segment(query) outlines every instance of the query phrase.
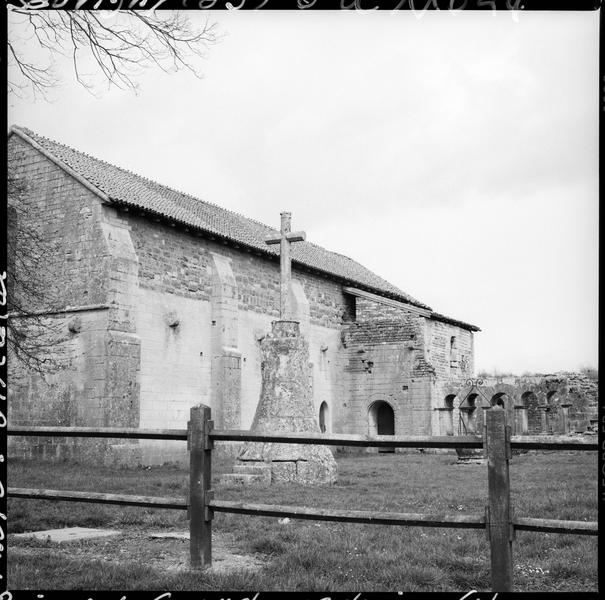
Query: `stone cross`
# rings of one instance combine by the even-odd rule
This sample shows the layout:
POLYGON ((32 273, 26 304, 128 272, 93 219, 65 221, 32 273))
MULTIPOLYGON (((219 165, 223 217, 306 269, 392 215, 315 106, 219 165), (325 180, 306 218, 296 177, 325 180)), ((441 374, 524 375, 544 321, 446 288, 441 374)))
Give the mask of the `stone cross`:
POLYGON ((303 241, 306 239, 305 232, 291 232, 291 213, 287 212, 281 212, 281 229, 279 237, 269 237, 264 240, 268 244, 280 244, 280 317, 283 321, 292 319, 290 300, 291 266, 290 251, 290 244, 293 242, 303 241))

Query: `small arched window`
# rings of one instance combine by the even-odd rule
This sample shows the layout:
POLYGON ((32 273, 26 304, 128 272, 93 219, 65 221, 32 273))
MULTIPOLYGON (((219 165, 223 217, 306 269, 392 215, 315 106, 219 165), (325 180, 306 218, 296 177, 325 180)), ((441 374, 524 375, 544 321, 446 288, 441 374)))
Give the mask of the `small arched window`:
POLYGON ((454 401, 456 397, 456 395, 454 394, 450 394, 445 397, 444 402, 445 408, 452 410, 454 409, 454 401))
POLYGON ((320 404, 319 415, 319 425, 321 433, 329 432, 329 411, 328 404, 324 401, 320 404))

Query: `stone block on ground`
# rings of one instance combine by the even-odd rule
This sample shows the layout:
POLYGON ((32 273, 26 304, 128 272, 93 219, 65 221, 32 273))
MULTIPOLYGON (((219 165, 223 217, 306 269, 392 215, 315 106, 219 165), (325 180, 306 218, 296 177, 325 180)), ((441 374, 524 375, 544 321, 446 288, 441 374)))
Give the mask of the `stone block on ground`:
POLYGON ((120 535, 122 531, 75 527, 14 534, 13 539, 34 539, 46 542, 48 541, 58 543, 70 542, 120 535))

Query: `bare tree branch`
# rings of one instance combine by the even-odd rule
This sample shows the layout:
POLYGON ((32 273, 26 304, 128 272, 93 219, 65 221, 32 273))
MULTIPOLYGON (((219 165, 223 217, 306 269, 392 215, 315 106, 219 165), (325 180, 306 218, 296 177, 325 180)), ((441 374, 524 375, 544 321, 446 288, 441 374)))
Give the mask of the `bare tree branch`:
POLYGON ((156 67, 167 73, 185 70, 201 78, 201 63, 205 57, 208 47, 219 40, 216 23, 193 22, 180 11, 147 12, 130 10, 110 11, 47 11, 41 10, 31 11, 19 8, 10 10, 14 18, 23 16, 18 35, 9 31, 9 92, 20 94, 29 88, 35 96, 40 95, 46 98, 48 91, 59 83, 54 73, 53 66, 58 55, 71 57, 76 80, 93 95, 101 83, 135 91, 139 88, 137 79, 147 67, 156 67), (31 49, 33 43, 36 47, 35 60, 31 49), (86 77, 83 69, 93 69, 86 77))
POLYGON ((27 183, 13 175, 9 160, 9 176, 7 182, 8 201, 7 254, 8 261, 7 298, 7 306, 9 317, 6 323, 8 353, 12 360, 16 359, 28 369, 46 375, 62 367, 61 360, 50 351, 57 345, 57 325, 48 319, 43 318, 44 311, 49 311, 58 296, 58 292, 52 274, 49 270, 47 257, 53 246, 38 229, 24 225, 33 221, 27 216, 33 209, 25 199, 27 195, 27 183))

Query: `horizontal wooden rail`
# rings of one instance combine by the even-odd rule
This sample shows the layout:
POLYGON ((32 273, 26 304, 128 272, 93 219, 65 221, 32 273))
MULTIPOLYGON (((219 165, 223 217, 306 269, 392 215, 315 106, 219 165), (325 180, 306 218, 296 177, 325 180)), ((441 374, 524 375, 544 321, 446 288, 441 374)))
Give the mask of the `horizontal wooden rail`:
POLYGON ((597 436, 590 436, 589 439, 564 436, 549 436, 545 435, 539 436, 511 436, 511 449, 544 450, 568 450, 591 451, 598 450, 598 443, 597 436))
POLYGON ((208 507, 216 512, 220 512, 261 516, 285 516, 300 519, 359 523, 391 525, 480 529, 485 529, 485 517, 476 515, 417 514, 413 513, 386 513, 378 511, 363 511, 332 509, 322 509, 293 506, 258 504, 251 504, 233 501, 223 501, 213 500, 208 503, 208 507))
POLYGON ((557 533, 561 533, 585 535, 598 535, 598 522, 556 520, 537 518, 527 518, 517 517, 512 519, 515 530, 557 533))
POLYGON ((8 487, 8 497, 61 501, 71 501, 104 504, 136 506, 154 508, 187 510, 188 504, 186 500, 177 498, 142 496, 113 494, 90 492, 19 488, 14 488, 8 487))
MULTIPOLYGON (((242 441, 365 447, 447 448, 482 448, 483 444, 481 437, 472 435, 460 436, 375 436, 348 434, 296 433, 254 433, 248 430, 212 430, 209 434, 213 441, 242 441)), ((187 441, 187 429, 159 429, 76 427, 44 426, 13 426, 8 429, 7 434, 11 436, 31 436, 140 439, 174 440, 187 441)), ((543 436, 511 436, 511 449, 595 451, 599 448, 597 439, 573 438, 565 436, 543 436)))
POLYGON ((304 432, 300 433, 279 432, 270 434, 252 432, 248 430, 210 430, 209 437, 215 441, 239 441, 327 445, 338 446, 385 447, 430 448, 482 448, 482 438, 478 436, 396 436, 392 435, 374 436, 347 434, 328 434, 304 432))
MULTIPOLYGON (((377 511, 358 511, 331 509, 318 509, 295 506, 252 504, 229 501, 212 501, 207 504, 210 509, 219 512, 260 516, 285 516, 298 519, 392 525, 481 529, 485 528, 485 516, 405 513, 385 513, 377 511)), ((188 504, 184 499, 161 497, 141 496, 74 491, 19 488, 8 488, 8 496, 15 498, 93 503, 168 509, 187 510, 188 504)), ((588 535, 598 535, 598 522, 571 521, 516 517, 512 520, 515 530, 588 535)))
POLYGON ((70 427, 48 426, 33 427, 27 426, 11 426, 7 431, 7 435, 12 436, 38 436, 61 437, 109 438, 149 439, 170 440, 187 440, 187 429, 161 429, 153 430, 133 428, 82 427, 70 427))

